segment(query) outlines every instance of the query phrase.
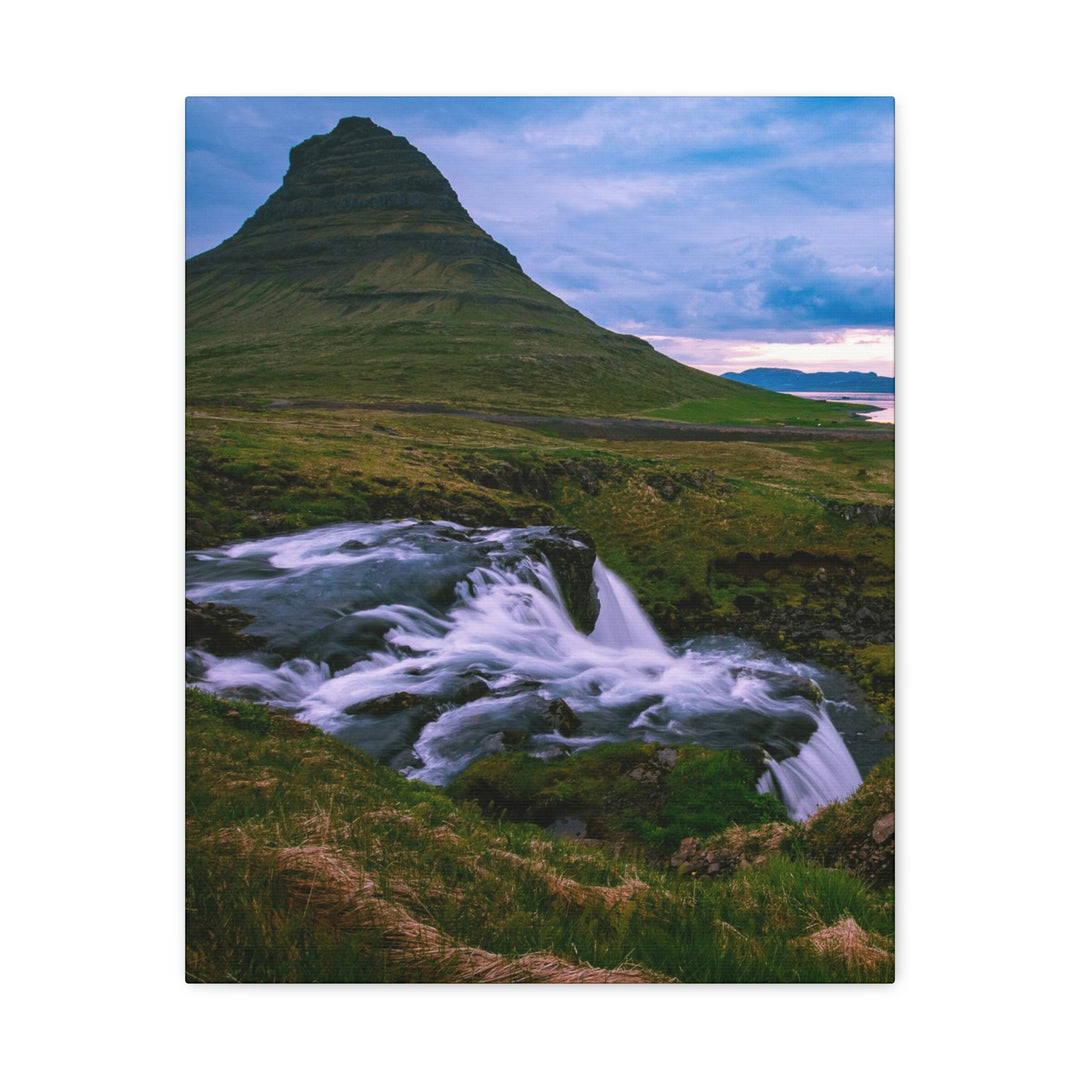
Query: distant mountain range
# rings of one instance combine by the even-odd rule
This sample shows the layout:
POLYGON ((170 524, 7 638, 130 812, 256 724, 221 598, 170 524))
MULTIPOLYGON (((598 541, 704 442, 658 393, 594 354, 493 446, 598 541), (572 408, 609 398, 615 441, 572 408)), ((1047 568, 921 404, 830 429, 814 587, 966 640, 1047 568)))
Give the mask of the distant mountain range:
POLYGON ((797 370, 764 367, 750 369, 737 373, 726 373, 724 377, 743 384, 779 392, 817 392, 894 393, 894 378, 878 376, 874 373, 853 371, 841 372, 815 372, 809 373, 797 370))

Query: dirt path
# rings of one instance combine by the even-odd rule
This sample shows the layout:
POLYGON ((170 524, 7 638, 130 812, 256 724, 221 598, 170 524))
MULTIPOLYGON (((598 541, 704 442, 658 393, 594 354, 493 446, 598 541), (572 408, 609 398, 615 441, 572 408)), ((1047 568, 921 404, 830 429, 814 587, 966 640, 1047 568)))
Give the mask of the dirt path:
POLYGON ((894 428, 883 425, 860 427, 775 427, 695 424, 676 421, 641 419, 560 417, 508 414, 490 414, 419 403, 353 403, 323 400, 279 400, 272 404, 271 408, 301 410, 305 409, 336 410, 356 409, 388 411, 426 415, 445 415, 533 429, 542 428, 564 438, 589 438, 628 441, 644 440, 655 441, 894 441, 894 428))

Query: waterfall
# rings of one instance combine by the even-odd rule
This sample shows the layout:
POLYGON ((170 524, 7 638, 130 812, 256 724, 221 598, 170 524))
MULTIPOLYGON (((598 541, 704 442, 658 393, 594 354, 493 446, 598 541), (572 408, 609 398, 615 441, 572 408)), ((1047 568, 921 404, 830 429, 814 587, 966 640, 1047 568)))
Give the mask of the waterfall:
POLYGON ((760 792, 772 794, 782 801, 792 820, 803 821, 819 808, 829 803, 846 799, 860 786, 861 778, 854 761, 824 709, 819 716, 818 728, 796 756, 779 761, 766 757, 766 769, 757 785, 760 792))
POLYGON ((337 526, 189 554, 187 592, 192 601, 231 604, 255 618, 244 632, 265 641, 239 656, 219 657, 201 648, 188 648, 189 681, 221 695, 265 701, 354 744, 407 776, 442 785, 477 758, 514 746, 547 757, 607 742, 637 740, 725 749, 759 748, 767 756, 759 788, 781 798, 793 818, 804 818, 821 804, 848 796, 859 784, 859 773, 814 683, 823 673, 732 639, 709 638, 675 647, 666 646, 624 582, 597 560, 592 569, 601 609, 594 630, 586 637, 575 627, 554 574, 535 543, 569 542, 547 529, 467 529, 450 522, 405 522, 337 526), (569 707, 576 723, 559 727, 551 718, 569 707))
POLYGON ((617 649, 638 649, 667 654, 668 650, 626 584, 596 559, 593 572, 600 604, 600 613, 590 639, 598 644, 617 649))

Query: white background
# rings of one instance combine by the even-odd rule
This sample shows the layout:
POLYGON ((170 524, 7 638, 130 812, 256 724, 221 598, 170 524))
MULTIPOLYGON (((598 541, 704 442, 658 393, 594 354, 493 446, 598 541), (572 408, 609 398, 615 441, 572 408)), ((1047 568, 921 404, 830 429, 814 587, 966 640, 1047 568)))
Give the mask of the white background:
POLYGON ((158 8, 109 1, 9 11, 3 99, 5 526, 4 892, 7 1058, 21 1075, 321 1076, 333 1069, 347 1074, 509 1076, 677 1073, 807 1076, 1055 1073, 1076 959, 1071 897, 1073 813, 1066 801, 1075 758, 1076 695, 1072 685, 1075 321, 1075 89, 1064 5, 898 4, 776 2, 736 12, 719 3, 642 7, 557 1, 517 9, 503 3, 414 4, 397 17, 357 4, 194 3, 158 8), (183 983, 181 628, 183 109, 185 95, 298 94, 845 94, 896 96, 898 244, 899 798, 898 981, 893 987, 470 988, 466 987, 189 987, 183 983))

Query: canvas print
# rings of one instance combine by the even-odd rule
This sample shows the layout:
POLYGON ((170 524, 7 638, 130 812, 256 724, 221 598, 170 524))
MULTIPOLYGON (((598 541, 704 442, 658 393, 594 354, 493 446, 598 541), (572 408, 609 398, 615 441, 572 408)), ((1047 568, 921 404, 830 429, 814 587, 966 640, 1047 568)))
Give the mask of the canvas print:
POLYGON ((195 983, 730 983, 892 982, 894 971, 894 104, 891 98, 189 98, 187 105, 186 413, 186 980, 195 983))

